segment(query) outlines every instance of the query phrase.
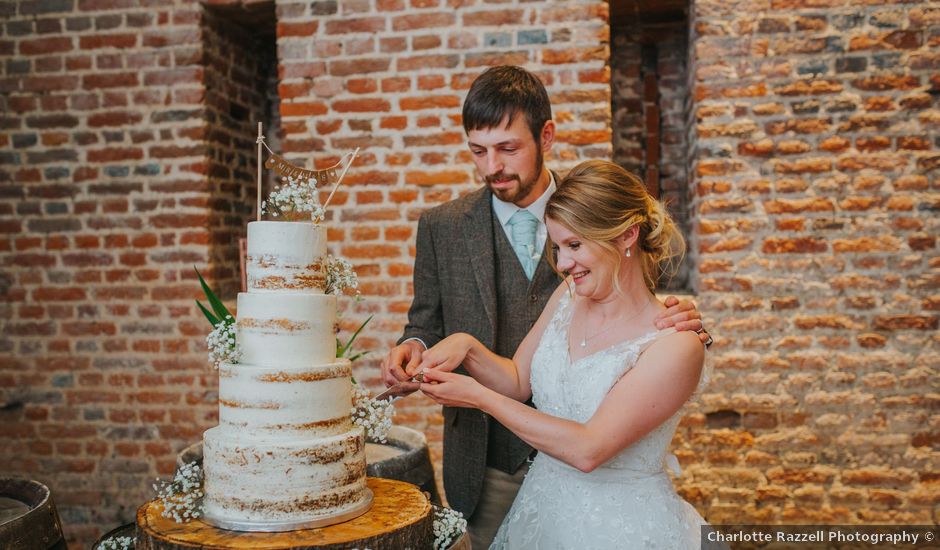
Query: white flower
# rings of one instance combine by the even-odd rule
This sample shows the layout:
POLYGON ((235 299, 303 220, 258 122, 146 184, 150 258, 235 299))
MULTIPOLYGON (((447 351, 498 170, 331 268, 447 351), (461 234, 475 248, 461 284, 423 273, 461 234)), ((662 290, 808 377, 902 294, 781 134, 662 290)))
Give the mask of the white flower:
POLYGON ((467 523, 462 514, 455 510, 434 505, 433 508, 434 517, 433 522, 433 531, 435 538, 433 545, 434 550, 442 550, 447 548, 461 536, 466 531, 467 523))
POLYGON ((230 315, 216 325, 206 338, 209 359, 213 364, 215 368, 219 368, 220 364, 224 362, 237 363, 241 356, 241 352, 236 343, 236 334, 235 321, 230 315))
POLYGON ((355 290, 357 297, 359 284, 358 276, 354 270, 350 262, 344 259, 328 255, 326 259, 326 294, 340 295, 345 289, 355 290))
POLYGON ((195 461, 183 466, 177 471, 172 481, 164 481, 157 479, 153 487, 157 494, 158 499, 162 501, 164 507, 161 516, 171 518, 178 523, 183 523, 201 517, 202 513, 203 481, 202 471, 195 461))
POLYGON ((298 214, 309 213, 310 220, 318 222, 324 217, 324 210, 319 202, 316 179, 295 179, 291 177, 281 179, 286 183, 275 186, 274 190, 270 193, 268 199, 262 202, 262 213, 270 213, 274 217, 282 216, 288 214, 298 214))
POLYGON ((369 392, 357 383, 353 383, 353 406, 351 411, 353 423, 364 428, 366 432, 366 437, 368 441, 385 443, 392 424, 392 418, 395 413, 394 406, 391 400, 372 400, 369 392))
POLYGON ((135 540, 131 537, 123 536, 121 537, 111 537, 102 541, 96 548, 95 550, 131 550, 135 548, 135 540))

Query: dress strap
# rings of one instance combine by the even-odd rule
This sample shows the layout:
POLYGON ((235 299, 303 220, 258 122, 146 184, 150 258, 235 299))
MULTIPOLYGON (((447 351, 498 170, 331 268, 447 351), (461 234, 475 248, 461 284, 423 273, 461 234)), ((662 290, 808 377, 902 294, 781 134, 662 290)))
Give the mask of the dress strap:
POLYGON ((665 329, 653 332, 640 338, 637 342, 640 347, 639 356, 653 343, 660 338, 677 332, 673 326, 665 329))

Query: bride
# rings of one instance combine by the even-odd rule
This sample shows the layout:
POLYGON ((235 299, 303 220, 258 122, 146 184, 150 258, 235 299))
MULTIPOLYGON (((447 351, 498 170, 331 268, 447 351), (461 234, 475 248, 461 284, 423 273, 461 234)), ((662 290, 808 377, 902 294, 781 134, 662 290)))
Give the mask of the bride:
POLYGON ((555 252, 555 270, 568 274, 511 360, 496 355, 468 334, 453 334, 425 352, 417 370, 425 373, 421 390, 443 405, 482 409, 539 451, 490 549, 656 548, 661 549, 699 548, 703 518, 674 491, 663 462, 685 404, 696 391, 702 378, 704 349, 696 333, 656 329, 653 321, 663 306, 653 295, 658 268, 682 256, 684 241, 661 204, 651 197, 637 178, 610 161, 587 161, 574 168, 562 181, 546 206, 546 224, 555 252), (462 364, 471 376, 451 372, 462 364), (531 396, 538 410, 522 404, 531 396))

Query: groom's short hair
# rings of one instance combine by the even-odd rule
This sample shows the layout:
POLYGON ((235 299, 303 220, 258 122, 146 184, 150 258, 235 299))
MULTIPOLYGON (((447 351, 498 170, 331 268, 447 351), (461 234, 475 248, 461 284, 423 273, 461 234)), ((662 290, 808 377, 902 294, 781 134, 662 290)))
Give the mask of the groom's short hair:
POLYGON ((502 65, 489 68, 474 81, 464 102, 462 116, 465 132, 496 127, 508 116, 507 124, 511 124, 515 116, 522 113, 536 143, 540 143, 540 135, 545 123, 552 118, 549 96, 542 82, 533 74, 517 66, 502 65))

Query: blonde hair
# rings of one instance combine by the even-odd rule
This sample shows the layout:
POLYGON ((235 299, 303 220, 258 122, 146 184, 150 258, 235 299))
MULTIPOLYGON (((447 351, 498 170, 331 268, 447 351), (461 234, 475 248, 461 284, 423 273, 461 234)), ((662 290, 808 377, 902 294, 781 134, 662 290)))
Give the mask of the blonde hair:
MULTIPOLYGON (((595 243, 611 255, 614 266, 614 285, 619 292, 620 252, 612 242, 635 224, 639 229, 634 258, 642 262, 642 271, 647 288, 653 293, 662 275, 674 276, 685 251, 685 242, 679 230, 661 203, 650 195, 638 177, 612 162, 599 160, 590 160, 578 164, 562 180, 546 205, 545 218, 554 220, 582 238, 595 243)), ((548 256, 551 266, 558 272, 554 254, 548 256)))

